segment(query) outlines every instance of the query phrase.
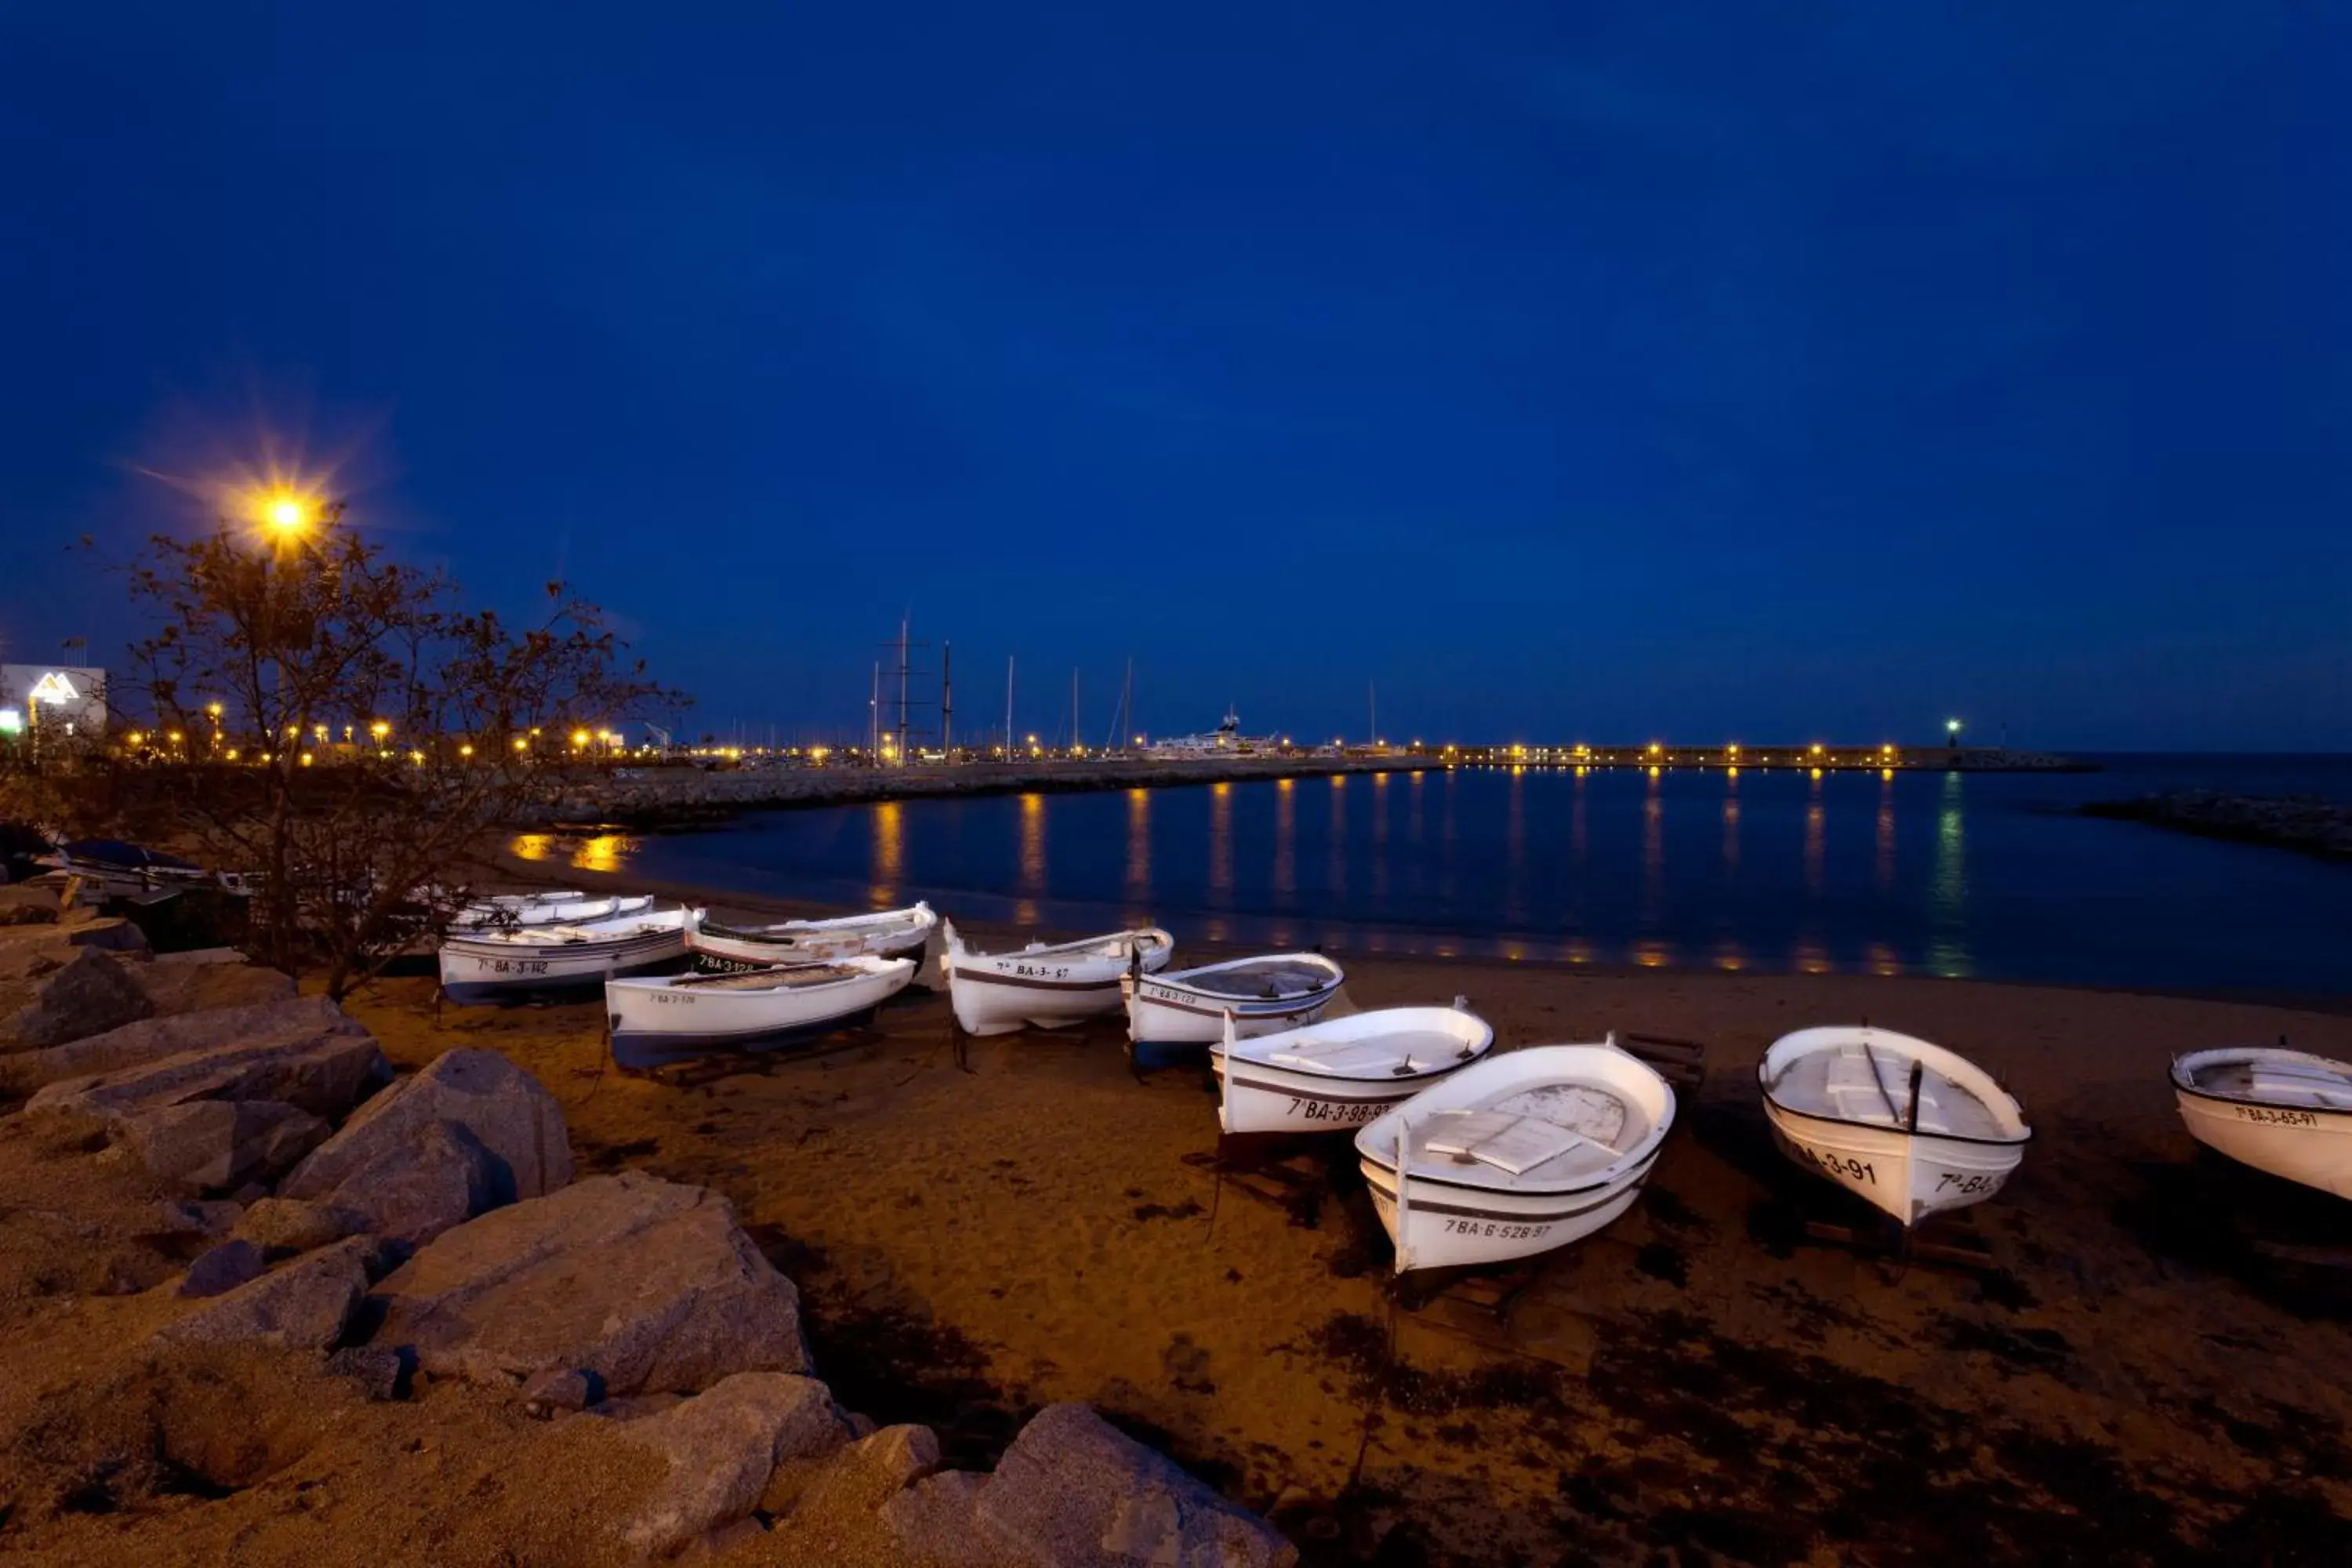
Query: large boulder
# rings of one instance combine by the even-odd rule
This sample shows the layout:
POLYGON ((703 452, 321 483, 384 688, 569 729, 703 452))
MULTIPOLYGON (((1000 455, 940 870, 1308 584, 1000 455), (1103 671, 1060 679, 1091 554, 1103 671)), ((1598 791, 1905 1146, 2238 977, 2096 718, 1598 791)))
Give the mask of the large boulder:
POLYGON ((71 948, 53 960, 40 957, 19 966, 22 973, 0 985, 0 1052, 38 1049, 109 1030, 149 1016, 153 1006, 123 963, 95 947, 71 948))
POLYGON ((322 1120, 283 1101, 199 1100, 124 1116, 113 1125, 113 1141, 128 1149, 156 1176, 194 1189, 235 1191, 252 1182, 268 1183, 323 1141, 331 1129, 322 1120))
POLYGON ((285 1349, 330 1350, 342 1335, 368 1287, 367 1266, 375 1244, 370 1238, 357 1237, 297 1259, 213 1300, 204 1307, 159 1331, 155 1338, 166 1342, 194 1344, 257 1343, 285 1349))
POLYGON ((622 1532, 625 1543, 640 1557, 660 1556, 751 1512, 780 1462, 821 1455, 849 1441, 849 1428, 824 1384, 811 1378, 774 1373, 747 1373, 728 1376, 702 1394, 667 1411, 616 1426, 614 1430, 631 1444, 649 1448, 668 1461, 663 1478, 622 1532))
MULTIPOLYGON (((363 1027, 326 997, 287 997, 198 1011, 169 1011, 96 1035, 45 1049, 0 1056, 0 1093, 26 1094, 64 1079, 108 1074, 173 1056, 289 1031, 365 1035, 363 1027)), ((146 985, 145 975, 165 966, 161 961, 131 969, 152 1001, 158 992, 146 985)), ((284 980, 276 971, 258 970, 258 973, 284 980)))
POLYGON ((1184 1568, 1291 1568, 1297 1550, 1262 1519, 1233 1504, 1160 1454, 1118 1432, 1086 1404, 1048 1405, 1027 1424, 983 1485, 942 1488, 936 1477, 894 1500, 884 1513, 911 1549, 907 1531, 955 1533, 954 1507, 968 1501, 971 1520, 989 1559, 1070 1568, 1130 1568, 1146 1563, 1184 1568))
POLYGON ((60 1080, 39 1089, 27 1103, 27 1112, 84 1113, 111 1126, 131 1116, 201 1100, 267 1100, 283 1101, 328 1121, 343 1115, 362 1094, 389 1077, 389 1067, 371 1036, 350 1032, 339 1022, 331 1025, 298 1024, 215 1047, 187 1051, 112 1072, 60 1080))
POLYGON ((267 1264, 262 1249, 248 1241, 231 1239, 207 1250, 192 1262, 177 1293, 185 1298, 215 1298, 259 1277, 267 1264))
POLYGON ((488 1152, 467 1127, 444 1120, 425 1122, 401 1143, 379 1146, 372 1160, 316 1202, 335 1212, 352 1216, 360 1229, 417 1246, 500 1204, 505 1185, 504 1164, 488 1152))
POLYGON ((298 994, 294 980, 282 972, 248 962, 189 962, 175 954, 165 954, 131 969, 132 976, 158 1015, 197 1013, 250 1006, 291 999, 298 994))
POLYGON ((492 1211, 436 1237, 378 1287, 387 1309, 377 1342, 414 1345, 425 1370, 501 1384, 553 1367, 594 1373, 610 1393, 698 1392, 737 1372, 806 1372, 794 1287, 761 1255, 719 1194, 625 1171, 492 1211))
POLYGON ((496 1052, 460 1048, 446 1052, 421 1071, 374 1098, 293 1173, 281 1189, 286 1196, 331 1201, 354 1209, 370 1210, 369 1187, 400 1178, 401 1166, 430 1126, 440 1122, 459 1128, 485 1155, 487 1188, 474 1212, 556 1191, 571 1182, 572 1164, 562 1105, 535 1078, 496 1052))

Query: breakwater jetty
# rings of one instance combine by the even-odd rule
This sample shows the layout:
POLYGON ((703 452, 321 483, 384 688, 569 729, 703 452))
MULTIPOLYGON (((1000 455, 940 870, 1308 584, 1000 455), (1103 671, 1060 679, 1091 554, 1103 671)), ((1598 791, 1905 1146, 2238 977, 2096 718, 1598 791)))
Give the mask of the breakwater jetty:
POLYGON ((2080 809, 2084 816, 2138 822, 2205 837, 2267 845, 2329 859, 2352 859, 2352 805, 2312 796, 2260 796, 2201 790, 2164 792, 2127 800, 2086 803, 2080 809))
POLYGON ((876 766, 862 761, 836 760, 819 765, 793 757, 678 761, 575 773, 566 780, 547 816, 558 829, 610 826, 655 831, 710 826, 746 812, 906 799, 1163 787, 1468 766, 1595 768, 1946 772, 2088 771, 2087 765, 2061 756, 1990 748, 1797 745, 1672 746, 1654 742, 1622 746, 1496 745, 1267 752, 1178 758, 1043 756, 876 766))
POLYGON ((676 765, 617 770, 569 781, 551 815, 554 826, 618 826, 641 829, 688 828, 719 822, 745 812, 902 799, 1144 788, 1424 769, 1443 765, 1443 758, 1421 753, 1295 754, 1170 760, 1097 758, 884 767, 777 765, 712 769, 676 765))

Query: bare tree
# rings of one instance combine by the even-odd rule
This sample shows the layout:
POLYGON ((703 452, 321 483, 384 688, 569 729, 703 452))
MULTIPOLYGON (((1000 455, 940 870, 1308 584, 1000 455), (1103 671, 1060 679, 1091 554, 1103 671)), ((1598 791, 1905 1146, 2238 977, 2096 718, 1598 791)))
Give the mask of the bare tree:
POLYGON ((599 730, 652 702, 683 700, 651 683, 591 605, 550 583, 542 617, 519 628, 490 611, 458 610, 451 579, 398 563, 344 524, 340 505, 261 537, 226 521, 192 542, 157 535, 128 570, 131 598, 154 614, 157 630, 131 647, 131 683, 148 698, 160 749, 155 768, 184 843, 215 867, 254 875, 250 937, 257 956, 289 972, 323 971, 326 993, 340 998, 439 923, 467 897, 495 833, 543 809, 562 786, 579 729, 599 730))

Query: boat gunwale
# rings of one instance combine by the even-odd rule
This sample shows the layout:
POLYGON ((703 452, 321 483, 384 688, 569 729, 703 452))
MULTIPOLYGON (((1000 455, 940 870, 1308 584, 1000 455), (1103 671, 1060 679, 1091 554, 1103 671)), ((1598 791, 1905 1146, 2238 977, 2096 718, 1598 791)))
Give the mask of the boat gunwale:
MULTIPOLYGON (((739 984, 761 973, 756 971, 715 974, 630 975, 612 977, 607 984, 645 992, 697 988, 698 994, 720 996, 810 995, 840 986, 888 977, 898 965, 908 965, 910 979, 917 962, 908 958, 861 954, 827 962, 853 968, 855 972, 818 981, 795 983, 780 978, 765 986, 739 984), (722 981, 739 983, 730 984, 706 984, 722 981), (877 967, 856 967, 869 962, 877 967)), ((779 976, 805 973, 821 965, 781 967, 774 973, 779 976)))

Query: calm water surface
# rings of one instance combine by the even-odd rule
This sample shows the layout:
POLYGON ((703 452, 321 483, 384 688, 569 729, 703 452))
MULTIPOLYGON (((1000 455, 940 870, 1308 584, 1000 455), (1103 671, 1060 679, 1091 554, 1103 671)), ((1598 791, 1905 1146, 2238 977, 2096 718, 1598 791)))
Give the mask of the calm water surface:
POLYGON ((2072 815, 2078 803, 2181 784, 2352 798, 2352 758, 2110 758, 2103 773, 2066 775, 1604 770, 1471 769, 1108 793, 912 802, 766 814, 723 832, 670 838, 524 839, 517 847, 549 861, 748 892, 884 907, 925 897, 951 915, 1076 930, 1150 918, 1184 937, 1279 946, 1321 942, 1335 950, 1747 970, 1940 974, 2096 984, 2352 992, 2352 867, 2072 815))

